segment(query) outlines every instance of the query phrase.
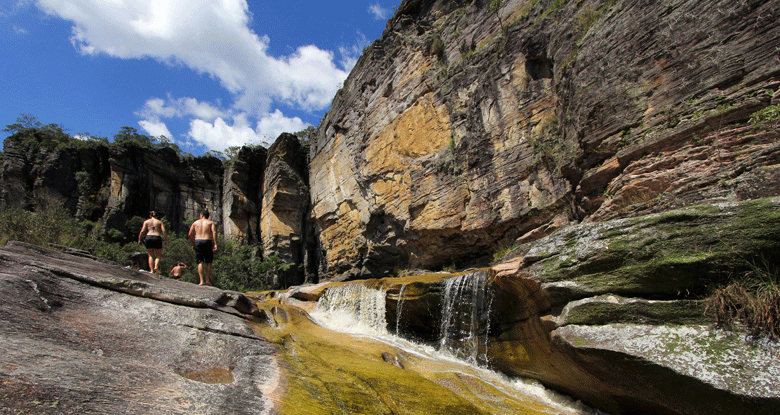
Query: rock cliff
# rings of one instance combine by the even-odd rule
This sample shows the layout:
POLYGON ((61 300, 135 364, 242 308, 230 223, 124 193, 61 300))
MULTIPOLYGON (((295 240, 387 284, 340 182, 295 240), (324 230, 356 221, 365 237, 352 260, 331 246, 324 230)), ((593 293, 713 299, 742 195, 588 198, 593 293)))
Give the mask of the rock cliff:
MULTIPOLYGON (((266 249, 265 255, 278 254, 283 260, 303 264, 308 201, 306 152, 296 138, 288 134, 282 135, 269 151, 261 147, 241 147, 235 156, 225 162, 212 156, 190 158, 182 157, 170 148, 150 148, 131 143, 111 144, 75 145, 72 141, 64 145, 47 144, 39 132, 32 132, 30 136, 13 135, 4 141, 2 180, 0 184, 0 204, 34 210, 48 206, 63 207, 76 217, 101 222, 104 231, 117 239, 134 239, 139 229, 128 226, 139 218, 146 218, 150 210, 158 211, 168 223, 171 231, 187 233, 189 220, 197 219, 200 209, 208 209, 219 231, 227 238, 246 243, 262 243, 266 249)), ((303 266, 297 266, 295 275, 284 280, 303 282, 303 266)))
POLYGON ((507 0, 496 10, 486 1, 403 0, 381 38, 368 47, 335 98, 312 143, 310 180, 313 215, 323 255, 323 272, 349 278, 387 276, 400 269, 456 267, 484 263, 500 247, 539 238, 564 225, 584 221, 595 222, 714 201, 739 201, 778 194, 778 126, 776 121, 748 123, 752 116, 767 108, 776 112, 780 79, 778 7, 771 1, 734 2, 723 0, 651 2, 635 0, 566 2, 507 0))

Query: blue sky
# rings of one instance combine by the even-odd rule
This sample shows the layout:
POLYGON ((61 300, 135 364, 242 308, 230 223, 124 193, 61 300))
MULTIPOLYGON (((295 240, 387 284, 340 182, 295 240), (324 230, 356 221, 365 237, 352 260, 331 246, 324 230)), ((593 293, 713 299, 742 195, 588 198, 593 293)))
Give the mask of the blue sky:
POLYGON ((0 129, 15 122, 21 113, 35 116, 40 122, 62 124, 71 135, 87 134, 110 138, 124 126, 134 127, 141 133, 152 136, 166 135, 185 151, 195 154, 245 144, 269 144, 282 132, 293 132, 318 124, 363 49, 380 36, 399 0, 347 0, 337 2, 286 0, 4 0, 0 3, 0 78, 3 94, 0 104, 0 129))

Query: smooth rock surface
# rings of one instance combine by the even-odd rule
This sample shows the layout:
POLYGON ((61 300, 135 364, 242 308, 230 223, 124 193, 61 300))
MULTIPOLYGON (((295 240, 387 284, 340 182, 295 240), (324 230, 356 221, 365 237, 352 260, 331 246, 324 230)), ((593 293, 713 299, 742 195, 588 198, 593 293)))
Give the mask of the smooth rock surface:
POLYGON ((274 414, 274 399, 281 395, 280 372, 275 356, 275 348, 252 331, 247 323, 257 311, 243 295, 161 278, 152 274, 135 272, 110 263, 13 242, 0 249, 0 321, 0 350, 0 408, 11 413, 67 413, 274 414))

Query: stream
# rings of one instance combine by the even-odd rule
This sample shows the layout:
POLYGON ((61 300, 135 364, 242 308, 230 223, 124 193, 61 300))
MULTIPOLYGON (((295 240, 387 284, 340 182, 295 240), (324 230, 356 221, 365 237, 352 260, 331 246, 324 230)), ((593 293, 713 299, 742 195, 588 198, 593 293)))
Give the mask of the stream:
MULTIPOLYGON (((329 287, 316 304, 298 307, 295 301, 266 302, 257 304, 270 316, 268 324, 258 329, 265 337, 278 343, 283 351, 289 381, 280 413, 370 414, 603 414, 566 396, 547 389, 534 380, 511 378, 487 368, 483 345, 487 336, 487 316, 483 310, 489 309, 490 295, 482 290, 485 274, 474 273, 447 279, 445 287, 439 340, 428 344, 408 340, 388 331, 385 306, 386 291, 355 283, 329 287)), ((403 336, 403 323, 400 319, 403 304, 399 301, 398 321, 393 322, 403 336)))

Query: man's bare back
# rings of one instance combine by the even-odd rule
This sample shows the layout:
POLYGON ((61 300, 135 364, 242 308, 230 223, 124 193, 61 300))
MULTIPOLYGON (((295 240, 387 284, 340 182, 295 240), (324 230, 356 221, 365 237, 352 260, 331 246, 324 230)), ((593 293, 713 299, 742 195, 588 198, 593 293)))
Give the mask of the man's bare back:
POLYGON ((211 220, 205 218, 201 218, 192 223, 189 233, 189 238, 192 240, 215 240, 214 235, 215 235, 214 224, 211 220))

